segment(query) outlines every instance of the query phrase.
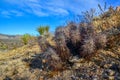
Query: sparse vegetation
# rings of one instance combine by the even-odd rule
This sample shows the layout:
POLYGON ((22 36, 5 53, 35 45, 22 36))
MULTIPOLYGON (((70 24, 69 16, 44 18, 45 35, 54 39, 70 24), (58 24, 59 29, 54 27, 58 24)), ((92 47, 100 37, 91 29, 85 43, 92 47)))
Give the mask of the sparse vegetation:
MULTIPOLYGON (((67 65, 69 62, 70 58, 75 57, 73 56, 78 56, 82 58, 89 59, 90 59, 95 56, 100 54, 96 54, 97 52, 98 51, 102 49, 103 51, 105 48, 109 48, 107 47, 110 39, 109 35, 113 35, 111 33, 106 30, 108 29, 102 29, 105 27, 100 25, 101 29, 102 27, 101 31, 98 32, 95 23, 94 25, 94 21, 98 21, 96 20, 94 20, 94 14, 95 12, 92 8, 89 13, 89 11, 86 12, 84 16, 85 16, 85 21, 83 22, 78 23, 72 22, 68 23, 67 25, 62 27, 58 27, 55 32, 55 38, 54 36, 55 40, 56 46, 55 45, 56 54, 59 55, 60 58, 63 64, 65 62, 67 65)), ((46 49, 50 47, 52 48, 52 46, 46 46, 44 51, 48 50, 46 49)), ((112 10, 112 6, 108 11, 112 10)), ((106 14, 103 14, 104 13, 105 13, 104 11, 102 14, 102 16, 106 14)), ((115 14, 111 12, 110 15, 111 15, 115 14)), ((106 20, 108 17, 109 16, 105 16, 106 20)), ((100 17, 100 19, 103 19, 103 17, 100 17)), ((111 29, 109 28, 108 30, 111 30, 112 28, 111 29)), ((110 25, 105 25, 108 26, 110 25)), ((45 43, 47 43, 46 41, 45 43)))
MULTIPOLYGON (((95 30, 94 31, 93 26, 90 26, 92 25, 88 23, 85 27, 81 26, 78 26, 74 23, 70 23, 68 26, 63 28, 64 27, 60 27, 64 29, 57 28, 59 29, 56 32, 56 36, 55 36, 58 49, 59 49, 58 52, 58 54, 65 54, 63 55, 67 57, 69 55, 67 54, 72 55, 73 53, 80 56, 81 58, 84 54, 84 58, 86 55, 86 57, 92 55, 94 52, 95 54, 95 51, 101 48, 104 48, 106 44, 107 40, 106 39, 106 35, 104 34, 97 34, 95 30), (66 31, 68 31, 67 34, 68 32, 69 36, 66 35, 66 31), (63 50, 65 51, 60 51, 63 50), (64 49, 61 49, 62 48, 64 49)), ((65 58, 65 57, 61 57, 63 61, 65 58)), ((70 55, 69 57, 66 59, 69 59, 70 55)))
POLYGON ((41 36, 46 35, 49 33, 49 26, 41 26, 37 28, 37 30, 41 36))
POLYGON ((8 48, 8 46, 2 42, 0 42, 0 49, 4 50, 8 48))
POLYGON ((39 45, 42 52, 46 51, 47 48, 53 46, 55 44, 53 38, 52 34, 49 32, 49 26, 41 26, 37 28, 37 30, 40 34, 40 36, 38 36, 38 40, 37 40, 39 45))
MULTIPOLYGON (((40 75, 43 79, 47 80, 51 79, 51 73, 52 75, 52 80, 59 78, 60 80, 64 80, 64 73, 66 76, 68 72, 69 73, 69 77, 76 80, 81 78, 82 74, 88 74, 83 76, 87 76, 86 80, 93 79, 96 74, 99 80, 105 79, 103 74, 105 73, 105 75, 115 76, 115 77, 109 80, 116 80, 117 80, 116 75, 117 76, 119 77, 120 73, 120 68, 119 70, 120 65, 119 60, 120 62, 120 37, 119 39, 120 33, 120 12, 116 11, 113 7, 110 6, 108 10, 106 10, 106 2, 103 10, 99 4, 98 6, 100 9, 102 13, 98 16, 94 16, 95 11, 96 10, 92 9, 89 11, 84 12, 84 21, 78 23, 70 21, 67 25, 58 27, 55 31, 55 35, 51 36, 49 32, 49 26, 41 26, 37 28, 37 32, 41 35, 37 37, 34 37, 29 34, 24 34, 21 38, 24 45, 24 46, 20 48, 16 48, 16 46, 14 50, 8 52, 8 54, 6 53, 1 53, 0 56, 0 78, 3 72, 7 72, 3 75, 5 79, 19 79, 19 77, 22 74, 23 79, 31 79, 36 80, 40 79, 41 80, 40 75), (8 67, 14 64, 15 69, 14 67, 10 68, 8 67), (11 74, 6 73, 12 69, 11 74), (54 77, 53 72, 54 74, 54 70, 57 77, 54 77), (29 45, 26 44, 31 44, 32 42, 37 44, 29 45), (5 65, 10 65, 8 66, 4 68, 5 65), (61 75, 63 75, 62 77, 61 79, 61 75), (107 72, 105 71, 110 70, 107 72), (66 73, 63 72, 66 71, 66 73), (34 72, 34 74, 31 73, 34 72), (40 46, 40 51, 39 49, 40 46), (25 75, 28 74, 27 76, 25 75), (90 77, 92 76, 93 78, 90 77)), ((0 49, 3 48, 1 49, 7 48, 6 45, 5 45, 1 43, 0 45, 0 49)), ((65 80, 70 78, 67 77, 65 80)), ((107 80, 108 80, 110 79, 108 77, 107 80)), ((22 79, 21 76, 20 79, 22 79)))
POLYGON ((32 38, 33 37, 29 34, 24 34, 21 38, 24 45, 27 45, 32 38))

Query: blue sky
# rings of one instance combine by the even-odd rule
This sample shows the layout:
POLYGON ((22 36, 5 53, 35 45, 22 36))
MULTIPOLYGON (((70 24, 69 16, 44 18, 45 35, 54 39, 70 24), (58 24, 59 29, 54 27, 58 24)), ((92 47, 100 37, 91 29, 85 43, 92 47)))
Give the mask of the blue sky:
POLYGON ((37 33, 36 28, 40 25, 50 25, 50 31, 54 31, 57 26, 64 25, 65 23, 68 19, 72 19, 75 15, 79 14, 83 11, 89 10, 91 8, 96 8, 94 9, 98 10, 98 6, 97 8, 98 3, 102 5, 104 5, 104 2, 107 2, 107 6, 111 5, 115 7, 116 6, 120 5, 120 0, 0 0, 0 33, 7 34, 21 34, 28 33, 36 35, 37 33))

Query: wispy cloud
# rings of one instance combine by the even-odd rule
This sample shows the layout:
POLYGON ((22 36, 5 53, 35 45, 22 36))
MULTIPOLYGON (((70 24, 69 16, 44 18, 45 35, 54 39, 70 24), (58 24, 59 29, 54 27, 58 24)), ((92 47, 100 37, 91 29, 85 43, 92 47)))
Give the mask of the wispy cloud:
POLYGON ((0 13, 0 14, 7 18, 10 18, 10 13, 7 11, 3 11, 1 12, 0 13))
POLYGON ((12 10, 8 13, 11 13, 11 15, 19 16, 23 16, 23 13, 19 11, 15 10, 12 10))
POLYGON ((0 13, 2 15, 7 18, 10 18, 12 16, 23 16, 23 13, 17 10, 13 10, 5 11, 7 10, 2 10, 0 13))
POLYGON ((74 14, 81 14, 82 11, 85 11, 90 9, 91 8, 97 8, 98 6, 98 4, 103 4, 104 0, 103 2, 100 0, 89 0, 91 1, 85 0, 63 0, 65 1, 61 0, 49 0, 52 1, 47 3, 51 6, 58 7, 60 7, 66 10, 70 11, 74 14))
POLYGON ((98 3, 102 5, 103 5, 103 1, 105 0, 89 0, 91 1, 85 0, 18 0, 20 1, 16 0, 4 0, 4 2, 7 2, 5 3, 13 6, 16 6, 16 10, 21 10, 19 11, 10 11, 6 12, 8 11, 4 12, 4 11, 1 13, 5 15, 16 14, 16 16, 20 16, 24 15, 22 14, 24 11, 24 14, 27 13, 33 14, 37 16, 44 16, 59 15, 65 16, 69 15, 70 11, 71 12, 74 14, 79 14, 83 11, 85 11, 91 8, 97 8, 98 3), (21 11, 23 12, 20 12, 21 11))

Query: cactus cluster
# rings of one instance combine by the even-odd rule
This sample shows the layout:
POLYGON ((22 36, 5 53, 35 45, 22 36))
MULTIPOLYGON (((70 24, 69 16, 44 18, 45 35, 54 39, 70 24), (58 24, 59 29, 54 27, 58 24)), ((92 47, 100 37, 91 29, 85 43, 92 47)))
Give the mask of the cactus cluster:
POLYGON ((94 53, 98 50, 104 48, 106 45, 107 39, 105 38, 107 38, 105 34, 101 33, 97 33, 92 25, 90 24, 89 23, 82 26, 81 24, 70 23, 70 24, 66 25, 68 26, 63 27, 59 27, 56 29, 54 38, 56 45, 54 48, 48 44, 46 40, 45 41, 44 37, 39 37, 38 41, 39 41, 40 44, 38 45, 41 45, 41 49, 43 50, 43 54, 41 58, 43 63, 43 65, 45 69, 54 70, 58 70, 63 69, 63 65, 66 66, 63 64, 69 63, 69 61, 73 56, 77 56, 82 57, 86 59, 90 58, 95 55, 94 53))
POLYGON ((63 66, 62 62, 59 56, 57 55, 55 50, 49 47, 50 48, 46 48, 48 49, 42 54, 44 55, 41 55, 42 61, 43 66, 42 67, 47 70, 57 70, 55 71, 60 70, 64 67, 63 66))
POLYGON ((94 54, 98 49, 101 49, 105 47, 106 45, 107 39, 105 38, 107 38, 105 34, 101 33, 97 33, 92 25, 93 24, 86 23, 86 25, 84 26, 73 23, 68 24, 66 27, 61 27, 57 28, 57 29, 55 33, 55 38, 57 46, 56 45, 57 49, 56 49, 58 54, 61 58, 62 60, 66 59, 65 60, 69 59, 70 56, 79 55, 81 57, 87 57, 94 54))

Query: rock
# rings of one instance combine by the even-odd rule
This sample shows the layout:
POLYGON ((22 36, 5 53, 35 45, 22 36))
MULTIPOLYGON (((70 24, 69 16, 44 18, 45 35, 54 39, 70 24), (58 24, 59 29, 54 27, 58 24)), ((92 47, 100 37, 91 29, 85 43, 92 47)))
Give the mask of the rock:
POLYGON ((99 80, 97 78, 93 78, 92 80, 99 80))
POLYGON ((92 78, 92 80, 98 80, 98 76, 96 75, 95 74, 92 78))
POLYGON ((73 63, 75 64, 71 67, 74 69, 80 69, 78 68, 82 65, 79 63, 73 63))
POLYGON ((109 80, 114 80, 114 76, 109 76, 109 80))
POLYGON ((77 77, 74 75, 72 75, 71 78, 73 80, 79 80, 79 77, 77 77))
POLYGON ((68 61, 72 62, 79 62, 79 58, 76 56, 73 57, 73 58, 68 61))
POLYGON ((112 76, 116 73, 115 72, 109 69, 107 69, 103 72, 110 76, 112 76))
POLYGON ((118 64, 113 64, 110 68, 110 69, 115 71, 118 72, 120 71, 119 66, 118 64))
POLYGON ((96 72, 97 71, 97 67, 95 66, 93 67, 92 67, 91 71, 96 72))
POLYGON ((117 79, 115 80, 120 80, 120 76, 119 76, 115 78, 117 79))
POLYGON ((120 73, 116 73, 115 76, 115 80, 120 80, 120 73))
POLYGON ((44 77, 42 76, 40 76, 39 80, 44 80, 44 77))
POLYGON ((10 77, 6 76, 5 79, 2 80, 12 80, 10 77))
POLYGON ((103 72, 102 77, 102 78, 107 79, 109 79, 109 77, 107 73, 103 72))
POLYGON ((104 68, 104 66, 106 63, 105 62, 101 62, 100 67, 103 68, 104 68))
POLYGON ((108 68, 109 67, 107 63, 106 65, 105 63, 104 68, 108 68))
POLYGON ((109 75, 112 76, 116 73, 115 72, 111 70, 108 70, 109 75))

